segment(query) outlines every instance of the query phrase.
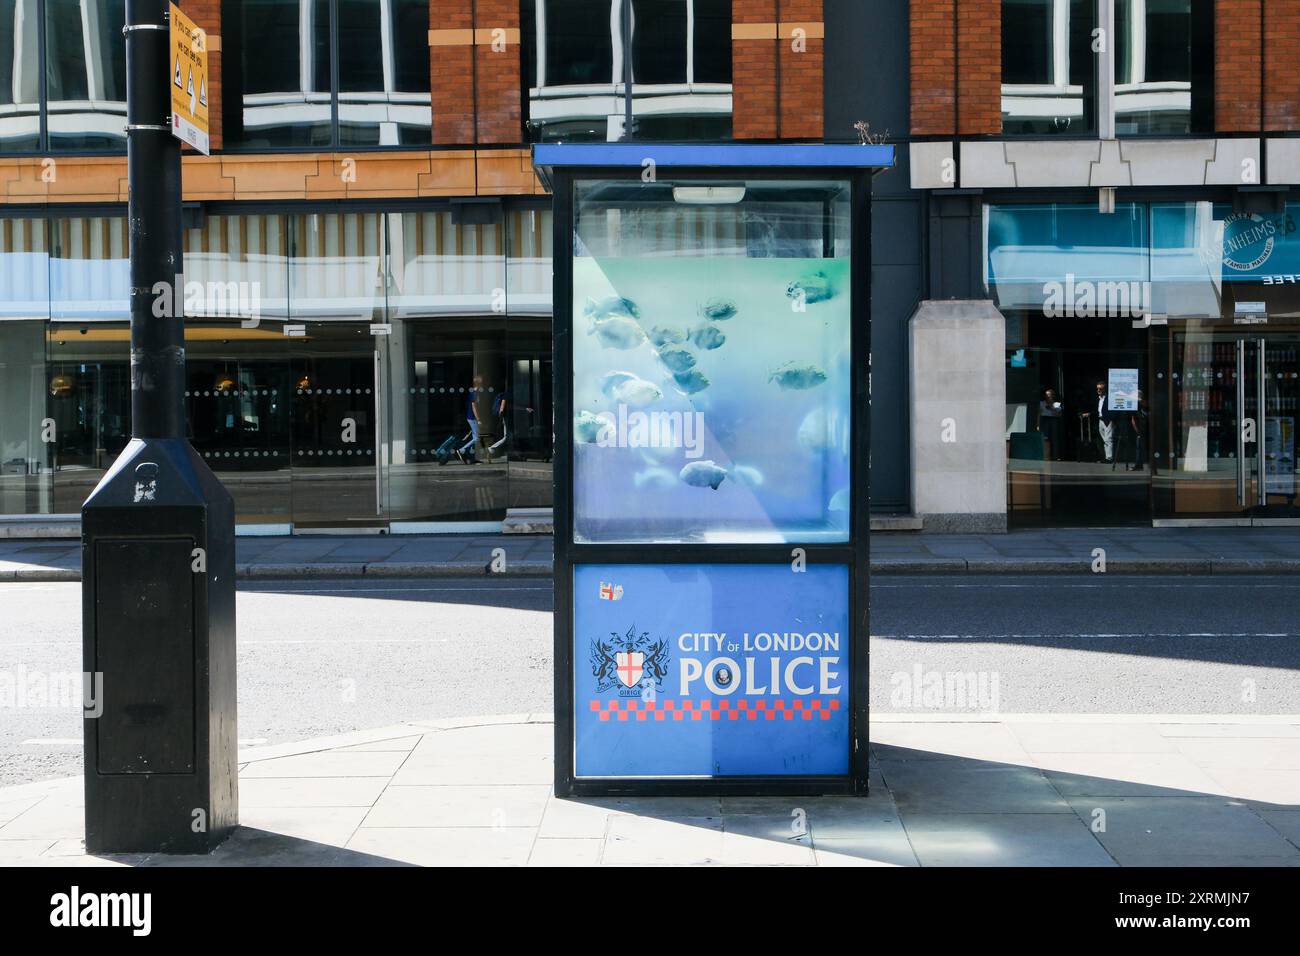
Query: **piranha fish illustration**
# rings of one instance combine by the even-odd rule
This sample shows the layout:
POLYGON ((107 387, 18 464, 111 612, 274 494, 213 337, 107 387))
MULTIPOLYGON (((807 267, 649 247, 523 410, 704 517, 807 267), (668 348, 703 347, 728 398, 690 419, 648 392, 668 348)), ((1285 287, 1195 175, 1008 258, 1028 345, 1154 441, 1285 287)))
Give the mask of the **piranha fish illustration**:
POLYGON ((697 362, 694 355, 686 349, 678 347, 670 347, 658 350, 658 357, 668 369, 674 373, 683 373, 693 368, 697 362))
POLYGON ((604 348, 613 348, 623 350, 629 350, 637 347, 646 341, 646 333, 634 319, 619 315, 601 319, 591 316, 588 334, 595 334, 604 348))
POLYGON ((774 382, 781 388, 785 390, 803 390, 810 389, 823 383, 828 379, 825 371, 813 364, 799 365, 792 361, 773 370, 769 375, 768 383, 774 382))
POLYGON ((710 325, 701 325, 691 331, 690 336, 692 342, 701 349, 710 350, 717 349, 726 342, 726 336, 717 327, 710 325))
POLYGON ((698 311, 701 316, 712 321, 721 321, 729 319, 738 313, 738 309, 735 303, 723 298, 711 298, 700 305, 698 311))
POLYGON ((648 334, 649 339, 656 348, 662 348, 667 345, 677 345, 687 340, 687 334, 679 329, 655 325, 648 334))
POLYGON ((585 410, 578 413, 574 421, 574 430, 575 440, 581 443, 596 443, 602 431, 611 425, 605 418, 585 410))
POLYGON ((619 403, 635 407, 643 407, 657 401, 663 397, 663 392, 658 386, 646 380, 633 376, 632 378, 623 380, 610 388, 607 392, 610 398, 619 403))
POLYGON ((584 315, 598 320, 616 316, 635 318, 640 316, 639 308, 632 300, 619 296, 609 296, 598 300, 588 297, 584 309, 584 315))
POLYGON ((695 394, 709 387, 711 382, 707 376, 697 369, 691 369, 684 372, 677 373, 672 376, 672 381, 676 389, 683 394, 695 394))
POLYGON ((785 295, 792 299, 797 299, 802 295, 804 303, 813 303, 833 298, 835 291, 829 278, 822 270, 804 274, 789 284, 785 295))
POLYGON ((681 481, 688 485, 701 488, 706 487, 716 490, 728 475, 727 471, 717 465, 711 460, 703 460, 688 464, 678 473, 681 481))
POLYGON ((638 378, 634 373, 626 371, 617 370, 613 370, 602 375, 599 381, 599 388, 606 396, 610 396, 613 389, 623 382, 638 378))

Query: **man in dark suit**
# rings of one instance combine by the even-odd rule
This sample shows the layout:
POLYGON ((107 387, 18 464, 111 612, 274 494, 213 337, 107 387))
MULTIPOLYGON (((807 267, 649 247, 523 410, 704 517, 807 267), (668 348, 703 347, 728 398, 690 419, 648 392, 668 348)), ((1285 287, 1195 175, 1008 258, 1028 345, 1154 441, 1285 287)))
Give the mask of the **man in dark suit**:
POLYGON ((1115 432, 1115 417, 1109 406, 1107 388, 1105 382, 1099 380, 1095 386, 1097 398, 1096 410, 1082 412, 1083 417, 1092 417, 1096 419, 1098 426, 1098 434, 1102 447, 1104 462, 1114 464, 1115 432))

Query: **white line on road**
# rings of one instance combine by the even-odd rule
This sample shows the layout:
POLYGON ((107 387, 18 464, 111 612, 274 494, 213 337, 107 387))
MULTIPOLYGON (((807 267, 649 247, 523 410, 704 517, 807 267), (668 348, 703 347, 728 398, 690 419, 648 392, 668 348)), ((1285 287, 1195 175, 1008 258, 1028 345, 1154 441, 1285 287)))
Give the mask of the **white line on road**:
MULTIPOLYGON (((1098 589, 1102 588, 1150 590, 1154 588, 1199 589, 1275 589, 1292 590, 1300 588, 1300 578, 1291 583, 1279 584, 1248 582, 1194 583, 1176 581, 1145 581, 1141 583, 1120 582, 1113 579, 1104 583, 1070 583, 1055 581, 1050 582, 1050 589, 1098 589)), ((870 586, 872 590, 881 589, 907 589, 941 587, 947 589, 977 589, 982 590, 1005 589, 1030 589, 1041 590, 1049 587, 1049 580, 1040 577, 1033 583, 953 583, 948 579, 938 581, 916 580, 903 584, 881 584, 873 581, 870 586)))
POLYGON ((21 746, 82 746, 84 742, 83 738, 35 738, 25 740, 21 742, 21 746))
POLYGON ((1280 632, 1248 632, 1224 633, 1202 632, 1178 633, 1062 633, 1043 634, 872 634, 871 639, 892 640, 935 640, 954 641, 958 640, 979 641, 1024 640, 1071 638, 1095 638, 1099 639, 1122 638, 1270 638, 1298 636, 1280 632))

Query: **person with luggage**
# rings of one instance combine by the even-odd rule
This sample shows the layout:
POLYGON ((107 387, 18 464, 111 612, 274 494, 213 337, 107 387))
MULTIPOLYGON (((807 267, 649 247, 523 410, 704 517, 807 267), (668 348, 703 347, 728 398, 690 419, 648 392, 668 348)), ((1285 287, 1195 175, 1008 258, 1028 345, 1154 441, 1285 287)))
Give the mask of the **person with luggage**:
MULTIPOLYGON (((499 420, 501 429, 501 438, 487 448, 487 457, 492 460, 494 454, 506 441, 508 437, 508 403, 504 389, 497 397, 493 407, 493 414, 499 420)), ((524 410, 529 413, 534 410, 530 407, 524 406, 524 410)))
POLYGON ((481 422, 478 411, 477 402, 482 385, 482 376, 473 376, 472 385, 468 392, 466 410, 466 418, 470 431, 469 440, 454 452, 461 463, 477 464, 476 450, 479 439, 481 422), (470 452, 468 458, 464 455, 466 451, 470 452))

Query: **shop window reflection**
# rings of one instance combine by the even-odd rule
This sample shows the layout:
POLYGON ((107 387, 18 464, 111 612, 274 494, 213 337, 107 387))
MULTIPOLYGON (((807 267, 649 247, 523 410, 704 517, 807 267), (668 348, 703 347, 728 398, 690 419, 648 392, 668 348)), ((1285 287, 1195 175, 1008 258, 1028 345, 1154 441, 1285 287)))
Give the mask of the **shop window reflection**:
POLYGON ((1095 25, 1095 0, 1002 0, 1002 116, 1004 133, 1015 135, 1086 135, 1096 131, 1096 99, 1092 32, 1095 25))
POLYGON ((125 44, 122 31, 125 20, 125 0, 0 0, 0 152, 118 151, 125 148, 125 44), (46 139, 42 139, 41 69, 44 70, 46 139))
POLYGON ((45 0, 45 18, 47 123, 51 150, 104 150, 124 148, 126 116, 125 46, 122 31, 125 21, 125 0, 45 0))
POLYGON ((40 147, 40 89, 39 60, 29 52, 39 50, 39 18, 31 15, 30 0, 0 0, 0 152, 36 152, 40 147))
POLYGON ((691 140, 721 140, 731 136, 731 10, 729 0, 525 0, 523 6, 524 74, 529 85, 529 124, 531 139, 551 141, 616 140, 623 138, 691 140), (625 78, 631 72, 631 108, 636 128, 624 131, 628 105, 625 78), (625 26, 623 2, 630 5, 625 26))
POLYGON ((223 5, 223 30, 227 67, 223 122, 226 147, 240 149, 428 145, 431 126, 427 4, 416 0, 310 0, 252 0, 246 3, 227 0, 223 5), (337 105, 337 132, 333 123, 337 105), (332 77, 337 72, 337 92, 332 77))

